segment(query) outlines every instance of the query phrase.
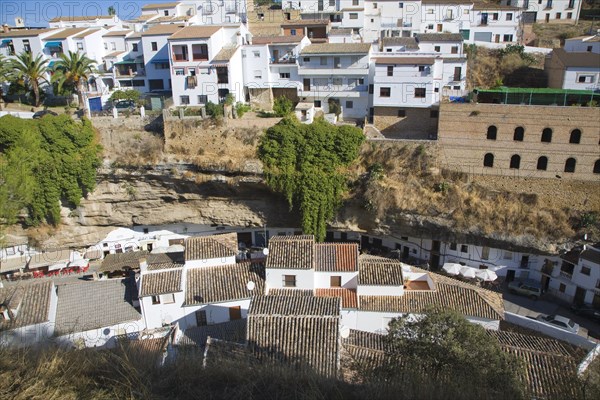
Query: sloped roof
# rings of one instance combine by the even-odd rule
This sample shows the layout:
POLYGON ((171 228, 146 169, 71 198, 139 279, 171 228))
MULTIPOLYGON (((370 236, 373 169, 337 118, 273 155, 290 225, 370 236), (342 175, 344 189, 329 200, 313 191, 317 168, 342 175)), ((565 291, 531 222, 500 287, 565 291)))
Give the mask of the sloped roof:
POLYGON ((170 262, 161 262, 150 264, 148 264, 147 270, 150 271, 165 270, 178 268, 182 268, 185 264, 177 262, 172 262, 168 261, 170 262))
POLYGON ((74 332, 81 332, 110 326, 126 322, 140 320, 141 314, 133 307, 132 302, 135 297, 136 289, 134 279, 127 279, 119 280, 115 279, 57 285, 58 297, 58 305, 56 315, 55 335, 59 336, 74 332))
POLYGON ((462 42, 464 39, 460 33, 418 33, 416 37, 417 42, 462 42))
POLYGON ((173 8, 177 6, 181 2, 167 2, 163 3, 152 3, 144 5, 141 9, 144 10, 149 10, 167 8, 173 8))
POLYGON ((57 33, 44 38, 44 40, 60 40, 65 39, 68 37, 76 35, 82 33, 82 32, 87 30, 89 28, 82 27, 84 28, 70 28, 64 29, 61 31, 57 33))
POLYGON ((120 55, 125 53, 125 51, 115 51, 110 53, 103 57, 106 58, 114 58, 120 55))
POLYGON ((266 268, 279 269, 313 269, 315 261, 315 247, 314 236, 310 235, 297 235, 295 236, 276 236, 271 238, 268 245, 269 253, 266 260, 266 268))
POLYGON ((140 297, 144 297, 154 295, 181 292, 182 290, 181 286, 182 268, 178 268, 176 269, 170 269, 165 271, 153 272, 142 274, 141 279, 140 297))
POLYGON ((133 32, 132 30, 114 30, 116 31, 111 31, 103 35, 103 37, 123 37, 133 32))
POLYGON ((358 252, 359 254, 358 244, 354 243, 320 243, 315 245, 315 271, 332 272, 350 272, 358 270, 358 252))
MULTIPOLYGON (((593 249, 587 248, 581 252, 580 257, 584 260, 600 265, 600 249, 593 249)), ((600 64, 598 66, 600 69, 600 64)))
POLYGON ((115 16, 105 15, 100 15, 96 16, 59 16, 51 19, 49 22, 58 22, 65 21, 69 22, 84 21, 94 21, 98 19, 113 19, 114 17, 115 16))
POLYGON ((169 24, 160 24, 149 27, 146 31, 142 32, 141 37, 152 36, 162 36, 169 35, 169 36, 173 34, 184 27, 183 25, 169 24))
POLYGON ((88 30, 74 36, 74 38, 79 39, 80 39, 98 32, 100 32, 100 29, 98 28, 90 28, 92 29, 88 29, 88 30))
POLYGON ((56 28, 45 28, 43 29, 26 29, 12 30, 6 33, 0 31, 0 38, 26 37, 38 36, 40 34, 59 30, 56 28))
POLYGON ((210 37, 221 29, 221 26, 212 26, 208 25, 204 26, 200 25, 191 25, 179 30, 175 33, 169 37, 169 40, 190 39, 204 39, 210 37))
POLYGON ((246 339, 246 333, 247 319, 240 319, 217 324, 193 327, 184 330, 183 335, 177 345, 188 346, 197 346, 204 347, 209 336, 212 338, 238 343, 244 343, 246 339))
POLYGON ((359 264, 358 285, 381 286, 403 286, 402 265, 400 261, 387 258, 367 255, 361 255, 358 260, 359 264))
POLYGON ((48 281, 43 283, 22 284, 18 286, 0 288, 0 304, 7 306, 9 310, 13 308, 18 309, 18 313, 9 320, 0 319, 0 331, 4 331, 41 323, 49 320, 50 297, 53 286, 52 282, 48 281))
POLYGON ((236 300, 247 299, 260 293, 264 293, 264 266, 260 264, 248 262, 242 262, 233 265, 229 265, 210 267, 192 268, 187 271, 186 282, 185 305, 209 304, 236 300), (252 291, 248 290, 247 285, 249 281, 255 282, 255 289, 252 291))
POLYGON ((352 289, 340 288, 320 288, 315 290, 315 296, 320 297, 336 297, 341 299, 342 308, 347 309, 353 309, 358 308, 358 302, 356 290, 352 289))
POLYGON ((382 43, 384 47, 393 46, 403 46, 409 49, 418 50, 419 48, 417 41, 415 37, 386 37, 382 39, 382 43))
POLYGON ((302 55, 319 54, 367 54, 371 48, 371 44, 367 43, 323 43, 321 44, 312 44, 307 46, 303 49, 301 53, 302 55))
POLYGON ((247 339, 250 350, 259 358, 288 364, 300 369, 308 367, 325 376, 336 376, 339 368, 339 350, 340 299, 336 298, 309 297, 304 296, 257 296, 252 301, 248 315, 247 339))
POLYGON ((237 233, 226 233, 228 234, 205 236, 200 236, 190 237, 186 239, 184 244, 185 248, 184 256, 186 261, 193 260, 202 260, 218 258, 224 258, 238 255, 238 250, 237 233))
POLYGON ((220 50, 215 56, 212 61, 220 62, 229 61, 233 56, 236 52, 238 50, 239 46, 234 46, 236 47, 225 47, 220 50))
POLYGON ((304 36, 295 35, 297 36, 256 36, 252 38, 252 44, 258 45, 263 44, 293 44, 301 42, 304 36))
POLYGON ((28 262, 28 256, 24 255, 19 256, 11 257, 6 258, 0 257, 0 273, 10 272, 12 271, 16 271, 26 266, 28 262))

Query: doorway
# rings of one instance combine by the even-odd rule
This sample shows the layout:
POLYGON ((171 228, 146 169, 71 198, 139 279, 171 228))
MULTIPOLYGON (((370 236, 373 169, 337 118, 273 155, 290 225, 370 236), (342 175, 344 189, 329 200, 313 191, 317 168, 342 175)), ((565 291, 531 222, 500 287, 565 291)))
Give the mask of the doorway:
POLYGON ((585 289, 578 286, 576 289, 575 295, 574 298, 574 303, 579 305, 584 304, 585 297, 586 291, 585 289))
POLYGON ((311 86, 310 84, 310 80, 309 78, 305 78, 303 81, 303 90, 306 91, 310 91, 311 86))
POLYGON ((550 277, 546 276, 547 275, 542 275, 541 285, 542 287, 542 292, 544 293, 548 291, 550 280, 551 280, 550 277))
POLYGON ((439 269, 439 265, 440 257, 438 254, 433 254, 430 256, 430 260, 429 263, 430 269, 435 270, 439 269))
POLYGON ((506 278, 506 282, 509 282, 514 281, 515 277, 515 270, 509 269, 507 272, 506 278))
POLYGON ((403 260, 407 260, 409 257, 410 248, 406 246, 404 246, 402 252, 402 258, 403 260))
POLYGON ((242 318, 241 313, 241 306, 235 306, 233 307, 229 307, 229 315, 230 321, 237 320, 238 320, 242 318))

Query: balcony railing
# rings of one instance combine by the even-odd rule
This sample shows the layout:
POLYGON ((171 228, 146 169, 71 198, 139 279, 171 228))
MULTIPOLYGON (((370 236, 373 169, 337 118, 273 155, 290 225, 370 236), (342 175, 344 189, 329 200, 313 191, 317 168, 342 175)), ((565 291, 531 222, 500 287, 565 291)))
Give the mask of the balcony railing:
POLYGON ((122 70, 116 69, 116 76, 119 77, 130 77, 141 76, 145 76, 145 71, 144 69, 136 70, 128 70, 124 71, 122 70))
POLYGON ((188 59, 187 55, 183 54, 180 54, 174 53, 173 56, 174 61, 178 61, 179 62, 184 61, 188 61, 188 59))
POLYGON ((271 59, 271 64, 295 64, 296 62, 296 58, 294 57, 290 57, 286 59, 282 59, 274 60, 276 59, 271 59))

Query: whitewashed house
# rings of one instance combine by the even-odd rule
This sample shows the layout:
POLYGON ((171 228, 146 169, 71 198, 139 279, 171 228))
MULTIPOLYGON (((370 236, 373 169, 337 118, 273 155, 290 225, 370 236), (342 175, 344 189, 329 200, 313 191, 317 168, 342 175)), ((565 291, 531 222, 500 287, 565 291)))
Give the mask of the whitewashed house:
POLYGON ((365 42, 373 42, 384 37, 412 37, 414 32, 419 32, 421 25, 422 12, 421 11, 421 1, 387 1, 365 0, 364 5, 365 9, 364 16, 364 28, 362 35, 365 42))
POLYGON ((265 266, 265 290, 267 295, 271 289, 293 289, 314 290, 315 285, 314 278, 315 258, 314 237, 310 235, 297 235, 293 236, 276 236, 271 238, 269 244, 269 254, 265 266))
POLYGON ((100 15, 96 16, 60 16, 53 18, 49 21, 49 28, 97 28, 101 27, 106 29, 117 28, 121 27, 121 21, 117 15, 100 15))
POLYGON ((168 38, 173 34, 184 27, 178 24, 176 25, 156 25, 141 33, 143 60, 145 64, 145 76, 148 82, 152 82, 152 87, 161 87, 161 82, 164 89, 168 90, 172 88, 171 82, 170 53, 168 38))
POLYGON ((564 49, 567 52, 590 52, 600 54, 600 33, 597 32, 595 35, 588 35, 571 38, 565 40, 564 49))
POLYGON ((578 22, 582 4, 582 0, 502 0, 500 4, 518 7, 523 10, 524 23, 568 23, 575 24, 578 22))
MULTIPOLYGON (((600 52, 586 51, 567 51, 563 48, 553 49, 551 54, 546 57, 544 68, 548 76, 548 86, 554 88, 594 91, 600 89, 600 52)), ((573 49, 576 46, 569 46, 573 49)), ((592 47, 593 50, 593 45, 587 45, 592 47)))

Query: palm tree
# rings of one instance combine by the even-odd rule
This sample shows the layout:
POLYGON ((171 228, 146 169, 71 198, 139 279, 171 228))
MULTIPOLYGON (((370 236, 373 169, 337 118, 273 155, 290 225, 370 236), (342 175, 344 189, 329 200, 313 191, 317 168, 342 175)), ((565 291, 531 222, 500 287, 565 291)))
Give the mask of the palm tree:
POLYGON ((108 9, 108 15, 112 16, 116 15, 116 11, 114 7, 113 6, 109 6, 108 9))
POLYGON ((3 100, 2 99, 4 94, 3 89, 3 85, 7 79, 8 75, 9 77, 10 70, 9 66, 4 56, 0 55, 0 112, 2 109, 3 100))
POLYGON ((44 59, 41 54, 34 58, 31 52, 23 52, 9 61, 8 65, 12 73, 13 79, 20 80, 34 92, 34 106, 37 107, 40 105, 40 82, 48 82, 45 76, 48 70, 47 65, 47 60, 44 59))
POLYGON ((63 85, 71 86, 75 88, 78 96, 79 108, 83 109, 84 103, 83 99, 84 85, 88 80, 95 71, 94 65, 96 62, 90 59, 85 55, 70 51, 66 54, 61 54, 60 59, 56 63, 54 69, 55 73, 53 78, 58 84, 58 90, 61 91, 63 85))

